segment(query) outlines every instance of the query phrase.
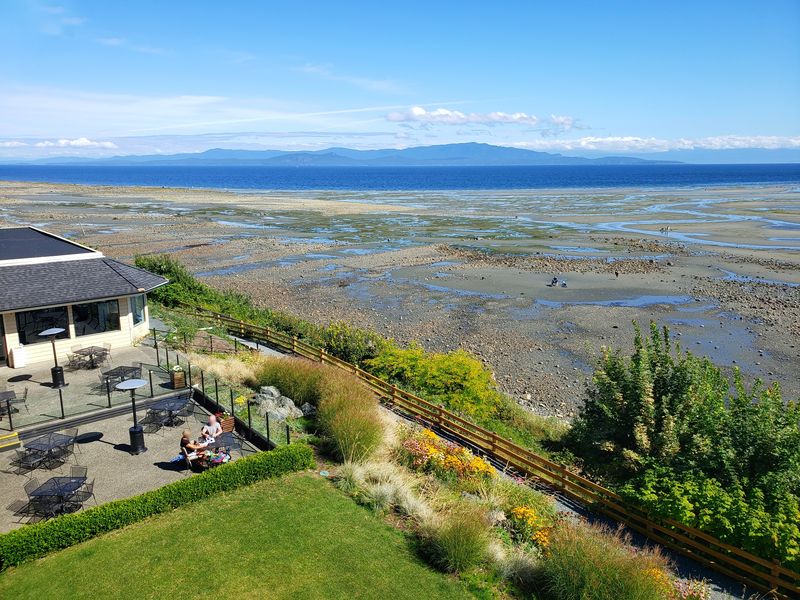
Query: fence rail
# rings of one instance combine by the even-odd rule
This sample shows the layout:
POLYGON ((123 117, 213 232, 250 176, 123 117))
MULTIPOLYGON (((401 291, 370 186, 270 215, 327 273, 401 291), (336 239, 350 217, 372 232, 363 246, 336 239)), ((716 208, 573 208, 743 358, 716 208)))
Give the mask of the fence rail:
POLYGON ((800 597, 800 574, 785 567, 776 561, 767 560, 724 542, 705 532, 670 519, 654 517, 638 507, 627 502, 619 495, 519 445, 413 394, 406 392, 350 363, 332 356, 323 349, 310 345, 292 336, 266 327, 258 326, 198 307, 186 306, 195 316, 211 320, 231 334, 263 343, 348 372, 358 378, 383 401, 452 435, 523 474, 539 479, 570 498, 588 506, 593 510, 629 527, 649 539, 757 590, 785 598, 800 597))

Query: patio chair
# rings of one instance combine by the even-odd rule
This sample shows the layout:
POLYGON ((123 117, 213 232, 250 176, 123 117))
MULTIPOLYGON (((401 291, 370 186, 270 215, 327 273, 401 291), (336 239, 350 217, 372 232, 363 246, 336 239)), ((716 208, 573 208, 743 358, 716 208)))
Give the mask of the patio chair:
POLYGON ((155 433, 159 431, 163 428, 164 415, 159 411, 149 409, 143 418, 138 421, 143 427, 144 433, 155 433))
POLYGON ((24 475, 28 474, 41 466, 45 459, 45 455, 31 450, 21 450, 15 450, 16 456, 11 462, 11 466, 15 467, 17 475, 24 475))
POLYGON ((94 478, 90 481, 87 481, 84 485, 71 496, 67 505, 77 506, 78 509, 82 504, 90 499, 94 499, 96 506, 98 503, 93 492, 94 486, 94 478))
POLYGON ((24 405, 27 414, 29 414, 29 407, 27 403, 29 388, 25 387, 23 391, 22 396, 14 400, 12 400, 12 404, 20 404, 24 405))
POLYGON ((40 486, 38 479, 32 477, 23 487, 28 499, 28 505, 24 511, 33 515, 49 517, 54 516, 57 512, 60 504, 56 498, 48 496, 34 496, 30 495, 40 486))
POLYGON ((184 458, 187 469, 191 472, 196 468, 194 467, 200 467, 199 458, 195 451, 190 453, 185 448, 180 449, 184 458))
POLYGON ((87 471, 88 471, 87 467, 83 466, 73 465, 70 470, 70 476, 74 478, 81 477, 86 477, 87 471))
POLYGON ((107 357, 109 358, 111 357, 111 353, 112 347, 111 343, 106 342, 101 345, 105 349, 107 357))

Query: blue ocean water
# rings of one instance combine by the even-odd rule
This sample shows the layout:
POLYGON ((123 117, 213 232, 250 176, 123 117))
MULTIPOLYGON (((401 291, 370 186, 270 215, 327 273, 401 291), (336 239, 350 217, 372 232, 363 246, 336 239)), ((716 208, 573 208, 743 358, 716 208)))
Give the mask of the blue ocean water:
POLYGON ((435 167, 269 167, 247 166, 78 166, 0 165, 0 180, 107 185, 202 188, 244 190, 419 190, 572 188, 659 187, 759 184, 800 183, 800 164, 712 165, 675 164, 671 165, 642 165, 435 167))

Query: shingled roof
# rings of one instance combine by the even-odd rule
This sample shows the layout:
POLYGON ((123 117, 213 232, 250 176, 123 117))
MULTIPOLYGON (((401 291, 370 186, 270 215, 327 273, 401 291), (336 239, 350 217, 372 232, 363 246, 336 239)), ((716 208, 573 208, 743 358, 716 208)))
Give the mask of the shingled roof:
POLYGON ((167 279, 149 272, 105 257, 98 253, 98 258, 46 263, 0 266, 0 312, 55 305, 63 305, 114 297, 132 295, 149 291, 167 283, 167 279))

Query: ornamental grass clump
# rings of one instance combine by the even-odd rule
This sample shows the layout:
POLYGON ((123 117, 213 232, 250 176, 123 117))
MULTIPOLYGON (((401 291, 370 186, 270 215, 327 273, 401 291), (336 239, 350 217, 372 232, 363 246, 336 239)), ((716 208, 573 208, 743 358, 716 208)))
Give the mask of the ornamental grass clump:
POLYGON ((668 561, 656 548, 636 549, 631 546, 629 537, 605 527, 563 522, 551 530, 549 544, 539 564, 539 587, 542 597, 554 600, 569 598, 579 598, 583 600, 617 600, 623 598, 642 600, 664 600, 672 590, 672 584, 668 574, 668 561))
POLYGON ((271 385, 277 387, 281 393, 291 398, 298 405, 309 403, 317 408, 317 424, 320 431, 330 444, 333 454, 342 461, 361 462, 368 458, 379 446, 383 438, 383 424, 380 417, 377 398, 352 375, 299 358, 279 358, 260 361, 251 386, 271 385))
POLYGON ((430 559, 434 565, 445 571, 454 573, 461 572, 476 566, 486 558, 490 539, 490 532, 485 513, 477 507, 471 506, 458 506, 450 513, 445 516, 439 524, 431 527, 429 531, 424 534, 430 559))

